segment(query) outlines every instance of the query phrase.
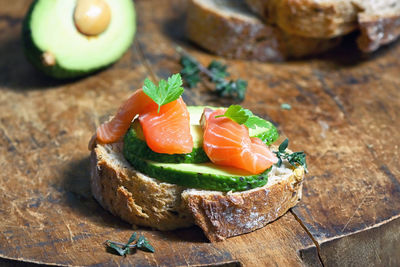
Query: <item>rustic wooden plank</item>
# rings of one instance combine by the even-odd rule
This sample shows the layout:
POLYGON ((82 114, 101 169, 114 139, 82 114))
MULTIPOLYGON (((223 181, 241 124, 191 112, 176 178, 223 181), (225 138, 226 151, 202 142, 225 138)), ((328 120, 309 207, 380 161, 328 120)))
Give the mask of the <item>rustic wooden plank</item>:
MULTIPOLYGON (((132 231, 129 226, 102 210, 91 197, 87 181, 88 177, 86 143, 96 125, 114 111, 120 100, 141 84, 145 76, 166 77, 179 70, 178 56, 174 49, 176 44, 182 45, 206 65, 215 57, 187 44, 183 36, 182 12, 185 1, 168 2, 138 1, 139 27, 138 41, 122 60, 111 68, 94 76, 67 84, 52 81, 40 75, 28 64, 22 54, 19 36, 21 18, 27 7, 27 1, 17 1, 16 5, 7 5, 1 2, 0 21, 0 115, 0 146, 7 149, 0 154, 0 165, 3 171, 0 176, 0 255, 9 258, 50 263, 77 265, 88 264, 160 264, 165 265, 235 263, 240 262, 246 265, 275 264, 289 265, 318 264, 315 246, 290 213, 262 230, 218 244, 207 244, 198 228, 168 233, 141 230, 153 241, 158 252, 154 255, 139 253, 125 259, 105 253, 101 243, 106 239, 114 238, 123 241, 132 231)), ((303 201, 293 210, 295 216, 318 243, 320 256, 326 265, 363 264, 398 265, 400 196, 398 152, 399 138, 399 92, 398 59, 400 44, 395 44, 366 60, 360 58, 350 46, 319 59, 278 64, 267 64, 229 60, 230 71, 234 77, 241 77, 249 80, 249 94, 243 105, 276 122, 282 133, 290 138, 292 148, 305 150, 309 156, 310 172, 305 185, 303 201), (280 110, 280 103, 291 103, 292 111, 280 110)), ((192 104, 229 104, 218 99, 204 87, 186 91, 185 100, 192 104)))
POLYGON ((399 250, 400 236, 400 220, 398 216, 397 218, 388 221, 384 221, 372 227, 356 233, 348 235, 342 238, 337 238, 326 241, 321 244, 321 258, 326 266, 343 266, 347 265, 360 266, 400 266, 400 258, 398 254, 399 250), (351 248, 352 253, 348 253, 349 248, 351 248))
MULTIPOLYGON (((330 167, 325 169, 330 173, 323 179, 340 179, 341 185, 325 187, 330 182, 325 182, 317 176, 311 183, 310 188, 325 188, 324 192, 313 190, 309 197, 310 202, 296 208, 295 213, 303 220, 320 244, 321 250, 321 258, 326 262, 334 263, 353 262, 358 261, 360 265, 368 265, 378 264, 395 266, 400 260, 398 252, 400 246, 399 237, 393 232, 400 231, 399 224, 395 222, 400 215, 400 165, 398 161, 399 132, 400 122, 398 118, 400 105, 397 100, 400 95, 400 80, 398 74, 399 64, 394 60, 400 53, 399 43, 381 51, 367 60, 355 56, 344 62, 338 62, 321 70, 314 70, 313 74, 320 82, 321 89, 332 99, 348 125, 352 139, 346 139, 352 151, 351 155, 335 157, 342 161, 342 167, 338 166, 337 171, 330 167), (325 198, 325 206, 316 211, 310 204, 325 198), (327 220, 331 222, 332 228, 323 232, 324 224, 327 220), (354 252, 343 257, 342 252, 347 248, 353 248, 354 252), (347 200, 339 205, 330 201, 332 198, 347 200), (346 166, 359 166, 358 171, 353 173, 346 166), (358 145, 365 147, 360 150, 353 150, 358 145), (342 215, 340 220, 337 214, 342 215), (344 186, 354 184, 350 187, 344 186)), ((324 155, 319 158, 318 162, 332 162, 332 157, 324 155)), ((348 50, 338 51, 343 55, 348 54, 348 50)))
MULTIPOLYGON (((312 241, 290 213, 261 230, 217 244, 208 243, 200 230, 196 227, 174 232, 161 232, 142 229, 136 230, 149 238, 156 250, 155 254, 140 252, 125 258, 106 253, 102 243, 108 239, 125 241, 133 231, 132 227, 102 209, 90 195, 87 142, 100 121, 104 121, 132 91, 140 86, 146 76, 151 76, 151 70, 142 60, 147 60, 139 50, 143 48, 136 42, 120 61, 110 68, 93 76, 67 83, 59 82, 46 78, 32 68, 24 58, 19 37, 22 17, 30 1, 20 1, 15 5, 6 5, 5 0, 0 0, 0 6, 8 6, 0 11, 0 89, 0 166, 2 170, 0 174, 0 257, 28 262, 64 265, 91 265, 95 264, 111 266, 128 265, 162 265, 167 266, 224 264, 228 266, 249 265, 303 265, 302 260, 296 251, 302 248, 312 246, 312 241)), ((160 5, 156 0, 148 3, 141 0, 138 4, 138 13, 141 17, 160 5)), ((188 102, 197 103, 201 97, 197 93, 184 95, 188 102)), ((315 247, 306 260, 318 266, 315 247)), ((168 64, 161 67, 168 76, 172 70, 168 64)), ((139 28, 139 36, 146 36, 145 26, 139 28)), ((160 12, 164 14, 173 15, 166 10, 160 12)), ((171 60, 171 65, 176 66, 176 60, 171 60)), ((178 2, 174 2, 174 7, 180 6, 178 2)), ((145 23, 141 19, 139 25, 145 23)))
MULTIPOLYGON (((246 100, 243 104, 264 117, 268 117, 278 124, 282 133, 291 139, 291 144, 294 149, 304 149, 308 155, 310 170, 304 189, 304 199, 294 210, 295 215, 319 245, 321 257, 325 263, 351 263, 358 259, 360 264, 382 263, 386 255, 391 255, 392 263, 397 261, 399 244, 397 235, 390 235, 390 231, 399 230, 398 224, 389 222, 394 221, 400 214, 400 182, 398 155, 400 119, 398 120, 400 109, 399 105, 400 79, 398 72, 400 65, 397 60, 400 50, 399 42, 383 49, 367 59, 357 51, 349 39, 341 48, 319 59, 273 64, 227 60, 233 77, 240 77, 249 80, 249 90, 246 100), (380 246, 373 242, 374 235, 368 235, 371 231, 382 237, 380 246), (279 108, 282 103, 292 104, 292 110, 286 112, 279 108), (360 261, 357 253, 353 253, 353 249, 369 256, 360 261), (370 242, 359 242, 369 236, 370 242), (340 257, 342 261, 333 261, 340 257), (339 247, 346 243, 347 247, 339 247)), ((214 57, 185 42, 183 31, 184 15, 177 18, 173 16, 162 24, 167 37, 157 33, 157 23, 145 24, 150 34, 139 36, 139 42, 144 54, 158 76, 166 77, 165 69, 159 66, 171 66, 168 68, 179 72, 179 65, 172 63, 180 57, 174 50, 175 45, 182 45, 206 66, 214 57)), ((206 93, 206 88, 200 87, 198 91, 192 90, 187 94, 203 94, 198 99, 201 104, 218 101, 214 95, 206 93)), ((154 12, 145 14, 159 22, 154 12)), ((177 10, 177 5, 172 5, 173 11, 177 10)), ((300 251, 307 256, 307 250, 300 251)))

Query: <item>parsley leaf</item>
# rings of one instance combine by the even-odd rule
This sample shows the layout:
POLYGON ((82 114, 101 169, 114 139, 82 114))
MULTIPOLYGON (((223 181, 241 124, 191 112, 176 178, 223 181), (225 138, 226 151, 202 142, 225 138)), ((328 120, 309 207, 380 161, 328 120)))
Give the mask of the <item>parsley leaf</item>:
POLYGON ((226 117, 232 120, 241 125, 244 124, 246 127, 254 129, 258 127, 270 127, 270 123, 259 117, 253 114, 250 110, 243 108, 239 105, 231 105, 225 112, 223 115, 215 116, 218 117, 226 117))
POLYGON ((231 105, 225 112, 223 115, 216 116, 216 118, 221 117, 226 117, 238 123, 239 124, 243 124, 248 120, 249 116, 243 108, 239 105, 231 105))
POLYGON ((168 78, 168 81, 161 79, 159 82, 158 86, 157 86, 147 78, 145 79, 143 89, 144 93, 150 97, 154 102, 158 104, 158 113, 160 110, 161 106, 169 103, 179 98, 184 90, 182 86, 182 79, 179 73, 175 74, 168 78))
POLYGON ((274 152, 277 155, 278 159, 277 166, 280 167, 284 159, 286 159, 289 163, 291 165, 294 167, 302 166, 307 173, 308 171, 306 161, 306 155, 303 151, 297 152, 295 152, 291 154, 287 152, 286 151, 287 148, 290 140, 286 139, 279 145, 278 151, 274 152))

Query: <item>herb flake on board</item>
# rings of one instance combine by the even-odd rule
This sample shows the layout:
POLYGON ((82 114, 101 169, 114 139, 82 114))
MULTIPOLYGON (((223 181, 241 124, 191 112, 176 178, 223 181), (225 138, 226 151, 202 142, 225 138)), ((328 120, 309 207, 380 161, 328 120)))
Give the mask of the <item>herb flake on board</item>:
POLYGON ((281 105, 281 109, 286 110, 291 110, 291 105, 287 103, 282 103, 281 105))
POLYGON ((214 60, 206 67, 200 64, 195 58, 190 55, 180 47, 176 49, 181 56, 180 63, 182 67, 181 74, 183 79, 190 88, 196 87, 199 82, 202 81, 202 78, 207 78, 207 80, 215 85, 215 91, 218 96, 231 98, 237 101, 242 101, 244 100, 247 88, 247 81, 240 79, 235 80, 231 80, 227 79, 230 75, 227 71, 227 66, 218 61, 214 60))
POLYGON ((104 243, 108 251, 111 253, 117 254, 121 256, 127 256, 125 255, 132 254, 135 250, 136 249, 140 249, 140 250, 154 253, 154 251, 155 251, 153 247, 146 238, 142 235, 140 235, 138 239, 137 236, 136 232, 134 232, 129 239, 127 243, 122 243, 108 240, 104 243))

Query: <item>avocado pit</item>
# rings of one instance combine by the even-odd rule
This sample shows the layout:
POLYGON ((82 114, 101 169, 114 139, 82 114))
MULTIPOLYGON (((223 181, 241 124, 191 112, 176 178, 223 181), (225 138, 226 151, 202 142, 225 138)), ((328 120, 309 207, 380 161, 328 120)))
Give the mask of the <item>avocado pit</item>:
POLYGON ((74 13, 74 19, 75 25, 79 32, 85 35, 90 36, 95 36, 100 34, 105 31, 110 23, 111 17, 111 11, 109 6, 105 0, 77 0, 77 1, 74 13))

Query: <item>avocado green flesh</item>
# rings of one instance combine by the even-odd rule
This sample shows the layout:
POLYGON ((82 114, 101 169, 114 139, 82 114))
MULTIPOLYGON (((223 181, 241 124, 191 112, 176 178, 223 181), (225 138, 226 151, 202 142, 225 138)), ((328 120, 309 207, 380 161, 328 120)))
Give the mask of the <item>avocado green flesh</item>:
MULTIPOLYGON (((167 154, 157 153, 151 150, 146 144, 142 129, 138 121, 136 119, 128 131, 124 138, 124 150, 130 151, 139 157, 144 159, 158 162, 171 163, 202 163, 210 161, 207 156, 202 147, 203 132, 200 125, 200 119, 204 109, 207 106, 188 106, 188 110, 190 114, 191 132, 194 145, 192 153, 182 154, 167 154)), ((251 137, 258 137, 268 145, 275 141, 279 136, 276 127, 268 121, 269 127, 263 128, 249 129, 249 133, 251 137)))
POLYGON ((270 145, 276 141, 279 137, 279 134, 277 129, 271 122, 267 121, 268 125, 267 127, 258 127, 255 129, 249 129, 249 133, 250 137, 256 137, 261 139, 265 144, 270 145))
POLYGON ((201 115, 205 107, 197 106, 189 106, 188 109, 190 116, 190 129, 193 140, 194 147, 191 153, 183 154, 167 154, 154 152, 147 146, 141 125, 138 120, 134 121, 124 138, 124 150, 132 151, 137 156, 145 159, 159 162, 174 163, 197 163, 208 162, 210 161, 207 156, 202 147, 203 132, 199 123, 201 115))
POLYGON ((146 159, 155 161, 159 162, 180 163, 193 163, 208 162, 209 160, 207 156, 201 146, 194 147, 191 153, 183 154, 170 154, 158 153, 151 150, 148 146, 144 140, 143 134, 138 121, 135 121, 130 128, 124 138, 124 151, 128 151, 146 159))
POLYGON ((136 30, 135 21, 135 13, 133 1, 129 0, 105 0, 108 4, 111 10, 111 20, 106 30, 100 34, 94 37, 85 36, 76 29, 73 18, 76 1, 54 0, 36 0, 32 5, 30 10, 24 21, 23 35, 25 50, 28 58, 34 65, 47 74, 57 78, 70 78, 84 75, 109 65, 121 57, 132 42, 136 30), (47 51, 54 55, 57 64, 53 66, 47 66, 43 65, 41 57, 42 53, 47 51))
MULTIPOLYGON (((249 136, 251 137, 255 137, 260 138, 265 144, 269 145, 273 143, 279 138, 279 134, 277 129, 271 122, 267 121, 265 122, 269 125, 265 127, 256 127, 255 129, 249 128, 249 136)), ((188 110, 190 114, 191 123, 201 124, 199 122, 201 117, 204 110, 204 108, 216 109, 223 108, 223 107, 200 106, 199 106, 187 106, 188 110)))
POLYGON ((183 163, 162 163, 146 160, 136 157, 134 153, 124 150, 124 156, 135 169, 145 174, 158 180, 190 188, 194 188, 207 190, 224 191, 222 192, 233 191, 241 191, 263 186, 268 182, 268 174, 271 168, 268 169, 260 174, 252 175, 245 171, 235 168, 221 166, 210 163, 201 163, 197 164, 183 163))

